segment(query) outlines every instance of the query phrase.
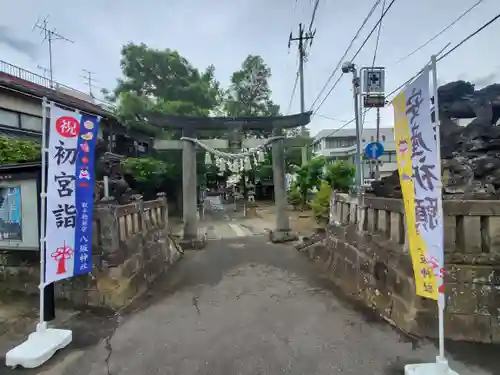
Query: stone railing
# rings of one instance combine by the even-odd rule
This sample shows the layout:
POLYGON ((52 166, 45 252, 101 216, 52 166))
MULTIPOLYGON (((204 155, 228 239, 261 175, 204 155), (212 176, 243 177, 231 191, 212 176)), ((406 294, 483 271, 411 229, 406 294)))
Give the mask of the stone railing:
MULTIPOLYGON (((307 248, 310 257, 321 264, 332 279, 346 292, 361 300, 403 330, 416 335, 435 337, 437 333, 436 302, 415 296, 413 270, 407 244, 403 205, 402 200, 371 197, 365 197, 360 223, 356 222, 357 199, 343 194, 335 194, 332 200, 331 220, 325 242, 307 248)), ((445 259, 445 288, 447 299, 445 315, 445 335, 450 339, 484 342, 500 342, 500 201, 444 201, 445 259)))
MULTIPOLYGON (((131 300, 144 292, 150 283, 181 256, 176 245, 169 235, 167 202, 165 196, 159 196, 157 200, 149 201, 139 200, 127 205, 109 204, 102 202, 94 207, 92 256, 93 260, 93 270, 91 274, 56 282, 56 298, 65 299, 77 305, 90 306, 99 306, 118 309, 128 304, 131 300)), ((4 253, 0 271, 0 291, 26 292, 30 294, 38 293, 39 264, 33 253, 19 252, 4 253)))

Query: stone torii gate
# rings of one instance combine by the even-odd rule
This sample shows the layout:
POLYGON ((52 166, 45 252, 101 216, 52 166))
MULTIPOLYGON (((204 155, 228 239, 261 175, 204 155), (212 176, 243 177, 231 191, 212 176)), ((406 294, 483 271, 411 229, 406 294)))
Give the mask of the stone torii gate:
MULTIPOLYGON (((157 150, 182 148, 183 215, 184 226, 183 241, 191 243, 203 240, 198 237, 197 208, 197 200, 196 143, 201 143, 196 140, 198 131, 205 130, 228 130, 233 136, 230 141, 218 139, 201 141, 205 144, 212 144, 211 148, 227 149, 236 142, 240 144, 242 148, 246 147, 251 148, 268 143, 272 143, 273 180, 274 184, 276 211, 276 221, 275 228, 271 235, 271 239, 276 242, 281 242, 296 239, 296 234, 292 233, 287 208, 285 184, 285 167, 283 130, 307 125, 310 121, 311 112, 286 116, 226 117, 200 117, 152 114, 148 115, 147 120, 160 128, 182 130, 183 141, 167 141, 157 140, 154 145, 157 150), (265 131, 278 138, 268 139, 244 139, 244 131, 265 131)), ((286 139, 287 146, 297 146, 297 141, 302 144, 304 140, 286 139)))

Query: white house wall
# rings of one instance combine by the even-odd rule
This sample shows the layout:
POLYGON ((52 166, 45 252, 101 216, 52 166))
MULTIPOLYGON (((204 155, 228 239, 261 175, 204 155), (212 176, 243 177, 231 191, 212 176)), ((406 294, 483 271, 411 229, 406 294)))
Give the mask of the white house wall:
POLYGON ((41 100, 24 96, 14 94, 8 91, 0 91, 0 107, 5 109, 21 113, 23 113, 35 116, 42 117, 41 100))

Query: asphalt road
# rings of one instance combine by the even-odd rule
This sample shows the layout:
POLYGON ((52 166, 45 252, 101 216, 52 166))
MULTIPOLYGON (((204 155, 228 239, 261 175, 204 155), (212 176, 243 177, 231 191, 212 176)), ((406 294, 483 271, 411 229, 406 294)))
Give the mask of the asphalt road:
MULTIPOLYGON (((412 342, 375 317, 351 306, 323 279, 305 257, 290 246, 268 244, 265 237, 254 236, 214 241, 203 251, 187 253, 184 259, 179 262, 165 280, 161 280, 150 293, 149 306, 127 317, 107 340, 83 353, 64 369, 64 373, 70 375, 169 374, 175 375, 290 374, 304 375, 340 373, 362 375, 402 375, 404 364, 434 360, 436 353, 434 344, 412 342)), ((452 367, 462 375, 492 375, 493 371, 451 359, 452 367)), ((462 357, 458 351, 454 356, 462 357)))

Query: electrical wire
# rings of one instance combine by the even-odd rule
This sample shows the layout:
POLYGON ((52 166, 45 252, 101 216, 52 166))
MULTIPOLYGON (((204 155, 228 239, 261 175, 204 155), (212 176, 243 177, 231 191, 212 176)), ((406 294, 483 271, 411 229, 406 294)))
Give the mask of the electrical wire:
MULTIPOLYGON (((375 63, 378 51, 380 38, 381 34, 382 24, 382 20, 384 15, 386 3, 386 0, 383 0, 382 7, 382 13, 377 33, 376 42, 373 58, 372 63, 372 69, 375 65, 375 63)), ((480 0, 482 1, 484 0, 480 0)))
POLYGON ((287 114, 290 114, 291 109, 293 101, 296 91, 298 81, 299 77, 299 72, 297 69, 296 76, 293 87, 291 96, 289 102, 288 108, 287 110, 287 114))
POLYGON ((405 60, 421 50, 440 36, 445 32, 455 25, 457 23, 464 17, 484 1, 485 0, 479 0, 473 5, 465 11, 458 17, 439 32, 429 39, 424 43, 394 63, 397 64, 405 60))
POLYGON ((336 66, 332 72, 312 104, 309 110, 313 110, 312 109, 326 89, 328 85, 331 81, 333 77, 340 67, 346 56, 363 29, 370 18, 374 12, 377 6, 380 4, 381 0, 376 0, 375 4, 372 7, 370 11, 357 31, 355 35, 352 39, 347 48, 342 56, 339 60, 336 66))
POLYGON ((300 75, 300 70, 299 72, 300 67, 299 62, 300 64, 300 52, 298 52, 297 57, 297 69, 294 83, 291 95, 288 106, 287 113, 288 114, 290 114, 291 109, 296 92, 298 82, 300 75))
POLYGON ((316 116, 324 118, 332 121, 345 123, 346 122, 348 121, 346 120, 345 120, 334 118, 320 114, 315 114, 316 116))
MULTIPOLYGON (((470 34, 460 42, 458 43, 451 49, 441 56, 437 58, 437 62, 441 61, 455 51, 473 37, 475 36, 498 20, 500 17, 500 13, 493 18, 489 21, 483 25, 474 32, 470 34)), ((424 69, 421 70, 389 93, 386 97, 388 97, 394 94, 411 82, 422 73, 424 69)), ((339 131, 355 121, 355 117, 344 124, 340 127, 334 130, 328 135, 325 137, 330 137, 339 131)), ((437 55, 441 54, 448 46, 448 43, 437 55)), ((369 111, 372 108, 367 108, 369 109, 365 109, 364 113, 369 111)), ((324 115, 320 117, 325 117, 324 115)))
MULTIPOLYGON (((319 0, 315 0, 315 2, 308 29, 308 34, 314 36, 314 34, 312 28, 316 17, 317 11, 319 4, 319 0)), ((307 47, 311 47, 313 42, 313 41, 312 37, 311 39, 307 40, 303 48, 304 48, 304 55, 307 56, 308 50, 307 52, 307 47)))
MULTIPOLYGON (((373 57, 372 62, 372 71, 374 67, 376 60, 379 44, 382 26, 382 22, 381 22, 380 22, 378 26, 376 41, 373 57)), ((383 16, 385 11, 386 1, 387 0, 383 0, 382 7, 381 21, 382 21, 383 16)), ((368 112, 364 112, 363 115, 362 122, 362 126, 361 128, 362 130, 366 119, 366 113, 368 112)))
MULTIPOLYGON (((312 26, 313 26, 317 11, 319 4, 319 0, 316 0, 314 6, 311 18, 309 25, 308 31, 311 33, 312 33, 312 26)), ((309 42, 312 43, 312 42, 313 41, 309 42)))
MULTIPOLYGON (((382 14, 380 18, 376 24, 374 26, 370 32, 356 52, 350 61, 352 63, 354 60, 359 54, 373 34, 384 18, 388 12, 394 4, 396 0, 392 0, 391 2, 382 14)), ((330 89, 327 94, 313 112, 317 112, 325 102, 329 96, 338 84, 343 76, 343 74, 342 73, 334 84, 330 89)))

